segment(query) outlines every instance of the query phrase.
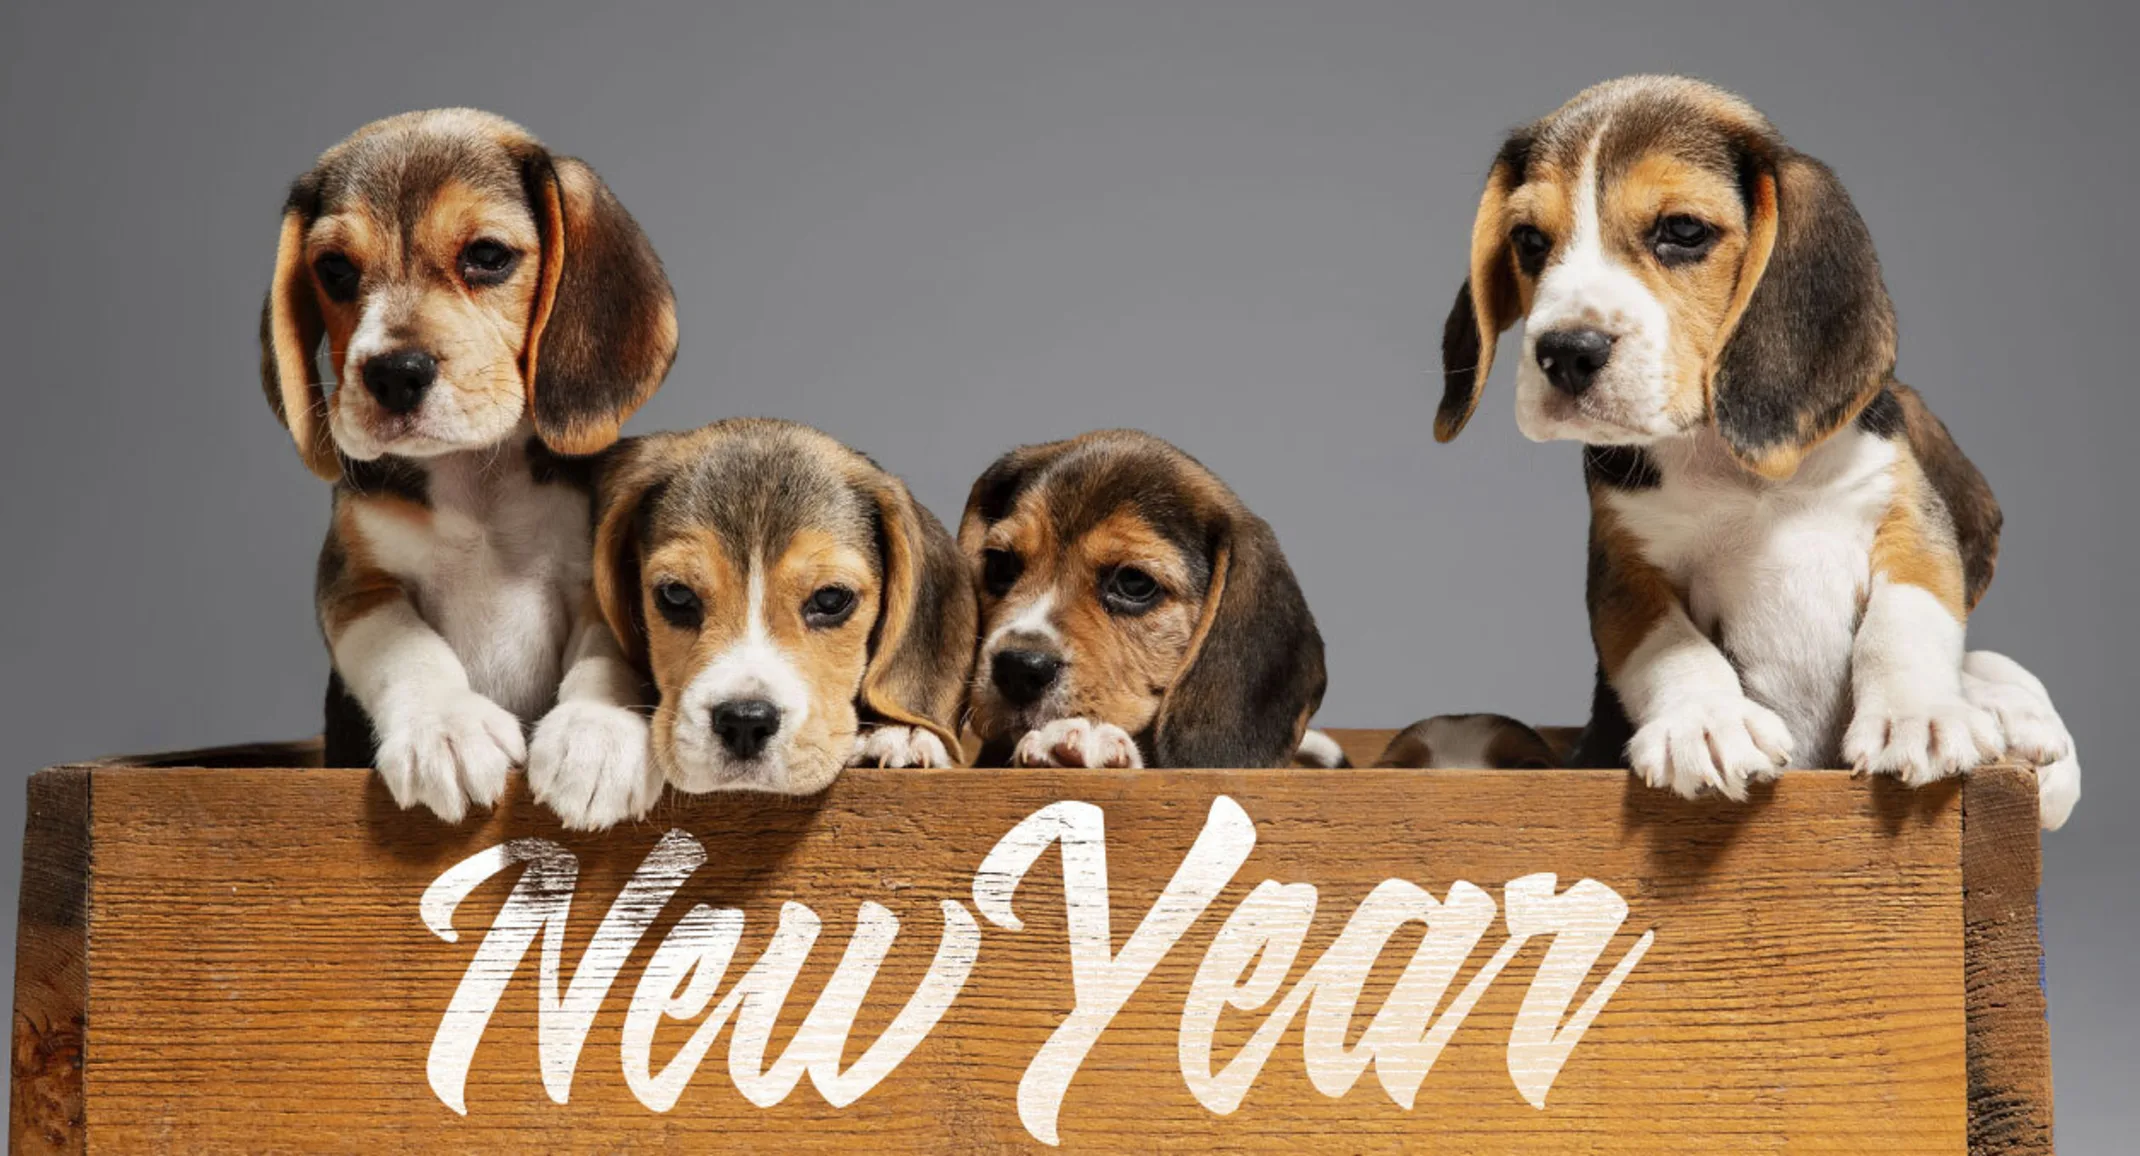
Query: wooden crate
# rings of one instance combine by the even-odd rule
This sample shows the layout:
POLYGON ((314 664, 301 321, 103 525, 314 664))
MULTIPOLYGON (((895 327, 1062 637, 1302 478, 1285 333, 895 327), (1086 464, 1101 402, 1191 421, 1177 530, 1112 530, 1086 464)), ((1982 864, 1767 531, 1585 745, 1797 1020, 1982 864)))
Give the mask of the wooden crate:
MULTIPOLYGON (((302 768, 317 750, 287 745, 54 768, 32 778, 20 917, 12 1094, 14 1151, 616 1151, 719 1146, 750 1150, 1238 1150, 1663 1153, 1795 1150, 2049 1152, 2051 1101, 2035 903, 2039 864, 2032 776, 2001 768, 1922 791, 1820 771, 1792 774, 1745 806, 1683 802, 1612 772, 850 772, 820 798, 670 797, 649 821, 592 837, 562 831, 517 782, 503 807, 457 828, 398 810, 366 773, 302 768)), ((1389 732, 1339 733, 1357 759, 1389 732)))

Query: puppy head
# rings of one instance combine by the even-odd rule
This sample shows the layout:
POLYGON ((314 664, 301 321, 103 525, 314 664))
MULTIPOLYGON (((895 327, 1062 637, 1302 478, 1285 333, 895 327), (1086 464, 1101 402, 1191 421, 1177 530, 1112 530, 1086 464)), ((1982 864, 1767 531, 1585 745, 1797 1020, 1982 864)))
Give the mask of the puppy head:
POLYGON ((352 459, 426 457, 494 444, 527 421, 558 454, 590 454, 614 442, 620 425, 658 386, 675 354, 676 330, 672 294, 658 260, 638 227, 590 168, 572 158, 554 157, 518 125, 472 109, 415 112, 372 123, 328 151, 292 187, 283 212, 274 276, 262 314, 262 379, 269 400, 312 470, 329 479, 341 476, 337 452, 352 459), (315 359, 325 341, 331 392, 315 359))
POLYGON ((1865 226, 1829 169, 1788 147, 1761 115, 1738 98, 1696 80, 1634 76, 1588 89, 1548 117, 1512 132, 1495 159, 1474 225, 1469 274, 1444 327, 1445 394, 1435 423, 1438 440, 1453 439, 1469 418, 1488 374, 1498 333, 1525 320, 1517 387, 1517 420, 1526 437, 1642 445, 1712 422, 1738 461, 1766 477, 1789 477, 1805 452, 1848 422, 1878 391, 1893 365, 1894 319, 1865 226))
POLYGON ((982 640, 971 697, 971 724, 993 749, 1057 718, 1082 717, 1115 725, 1137 736, 1148 765, 1166 767, 1288 766, 1307 719, 1319 704, 1325 684, 1321 638, 1270 528, 1200 464, 1157 438, 1132 431, 1106 431, 1012 451, 974 483, 958 539, 980 587, 982 640))
POLYGON ((826 787, 846 764, 862 720, 927 728, 956 754, 959 706, 973 655, 974 595, 951 536, 894 477, 822 433, 787 422, 749 419, 628 441, 604 463, 594 582, 603 613, 629 655, 661 693, 652 728, 652 749, 669 782, 683 790, 750 789, 805 795, 826 787))

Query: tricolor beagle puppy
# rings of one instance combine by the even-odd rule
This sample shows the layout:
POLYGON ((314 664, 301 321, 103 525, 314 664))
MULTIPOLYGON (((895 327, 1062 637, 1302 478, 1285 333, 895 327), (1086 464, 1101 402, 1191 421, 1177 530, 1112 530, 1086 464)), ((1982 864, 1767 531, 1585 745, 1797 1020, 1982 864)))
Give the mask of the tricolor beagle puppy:
POLYGON ((1291 765, 1307 734, 1305 756, 1334 764, 1335 744, 1305 728, 1326 690, 1323 645, 1310 611, 1272 532, 1209 470, 1173 446, 1141 432, 1114 429, 1015 450, 996 461, 973 485, 958 536, 980 590, 982 642, 972 686, 970 724, 981 741, 983 765, 1102 767, 1279 767, 1291 765))
POLYGON ((449 822, 498 799, 510 766, 529 761, 532 783, 574 825, 604 825, 653 801, 644 779, 645 722, 624 708, 634 687, 590 598, 590 471, 582 458, 613 443, 623 421, 658 388, 677 350, 672 293, 656 255, 631 217, 585 163, 553 154, 520 127, 484 112, 459 109, 404 114, 370 124, 326 152, 289 190, 260 333, 265 394, 311 470, 335 483, 332 522, 318 570, 317 612, 334 663, 327 704, 328 765, 377 766, 397 803, 426 806, 449 822), (522 728, 547 714, 529 752, 522 728))
POLYGON ((1740 99, 1696 80, 1636 76, 1599 85, 1508 137, 1493 163, 1473 229, 1469 275, 1446 322, 1438 440, 1455 438, 1474 410, 1501 330, 1526 322, 1517 371, 1517 421, 1530 439, 1581 441, 1592 513, 1588 597, 1600 672, 1592 720, 1575 759, 1579 766, 1632 766, 1647 782, 1691 795, 1710 789, 1736 799, 1783 766, 1849 765, 1921 784, 2007 754, 2044 766, 2044 815, 2061 819, 2079 788, 2070 739, 2035 681, 2002 658, 1964 655, 1964 621, 1991 581, 2001 517, 1988 486, 1914 391, 1894 380, 1895 320, 1866 227, 1830 169, 1787 145, 1764 117, 1740 99))
POLYGON ((804 795, 826 788, 844 766, 949 767, 960 762, 959 719, 976 643, 975 595, 954 539, 895 476, 821 432, 786 421, 737 418, 689 432, 631 439, 614 451, 603 468, 594 578, 601 608, 617 640, 660 695, 652 723, 653 763, 672 785, 689 792, 737 789, 804 795))
POLYGON ((1489 713, 1435 716, 1410 725, 1394 737, 1373 765, 1384 768, 1545 769, 1563 766, 1564 754, 1530 726, 1507 716, 1489 713))

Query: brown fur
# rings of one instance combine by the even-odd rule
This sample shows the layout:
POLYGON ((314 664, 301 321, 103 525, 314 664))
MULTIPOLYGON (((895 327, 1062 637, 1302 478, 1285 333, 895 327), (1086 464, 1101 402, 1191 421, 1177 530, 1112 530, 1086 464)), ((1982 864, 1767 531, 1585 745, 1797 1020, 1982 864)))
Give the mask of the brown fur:
POLYGON ((1616 675, 1657 624, 1680 600, 1680 594, 1660 569, 1642 557, 1637 539, 1617 526, 1611 510, 1594 495, 1592 505, 1591 580, 1588 584, 1593 637, 1600 663, 1608 676, 1616 675))
POLYGON ((1064 667, 1045 707, 1017 707, 1003 699, 991 680, 985 651, 975 673, 971 719, 987 760, 1001 759, 1023 734, 1055 718, 1082 717, 1130 732, 1150 766, 1288 766, 1324 688, 1321 639, 1272 533, 1214 475, 1178 449, 1140 432, 1116 430, 1015 450, 1001 458, 975 483, 958 534, 981 596, 981 635, 986 641, 1027 606, 1048 597, 1060 645, 1038 635, 1014 640, 1020 648, 1057 650, 1064 667), (1108 575, 1123 565, 1149 573, 1164 593, 1149 609, 1134 614, 1111 610, 1101 594, 1108 575), (1014 585, 1001 595, 986 588, 985 557, 990 549, 1011 552, 1024 566, 1014 585))
POLYGON ((1429 718, 1415 723, 1396 734, 1372 765, 1379 768, 1456 767, 1450 752, 1437 746, 1453 730, 1485 727, 1490 732, 1479 763, 1486 769, 1545 769, 1561 766, 1561 754, 1535 730, 1515 719, 1496 714, 1468 714, 1429 718))
POLYGON ((1932 594, 1957 620, 1967 620, 1962 563, 1945 510, 1938 503, 1913 458, 1899 455, 1892 469, 1893 491, 1890 507, 1876 529, 1870 552, 1871 571, 1894 582, 1918 586, 1932 594))
POLYGON ((428 521, 429 510, 395 497, 361 497, 350 495, 337 502, 327 549, 323 552, 317 602, 320 625, 327 638, 337 638, 347 626, 384 605, 408 595, 401 581, 379 567, 372 557, 369 545, 356 523, 355 510, 362 503, 397 517, 428 521))

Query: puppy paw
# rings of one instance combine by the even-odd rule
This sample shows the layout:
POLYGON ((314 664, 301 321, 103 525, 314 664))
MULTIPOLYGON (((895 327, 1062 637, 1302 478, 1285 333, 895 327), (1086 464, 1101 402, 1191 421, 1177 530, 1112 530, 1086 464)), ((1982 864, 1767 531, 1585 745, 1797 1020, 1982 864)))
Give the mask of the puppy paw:
POLYGON ((1630 766, 1649 786, 1669 789, 1690 800, 1711 789, 1737 802, 1746 800, 1748 782, 1773 776, 1790 760, 1791 738, 1784 722, 1772 712, 1742 695, 1735 698, 1694 699, 1672 704, 1659 717, 1639 728, 1626 748, 1630 766))
POLYGON ((1014 754, 1014 764, 1023 767, 1099 768, 1129 769, 1142 767, 1141 756, 1134 741, 1128 733, 1112 724, 1092 722, 1081 717, 1056 720, 1028 733, 1019 741, 1014 754))
POLYGON ((555 707, 540 721, 529 748, 528 777, 532 796, 555 813, 569 830, 603 830, 617 823, 643 817, 659 796, 664 781, 649 756, 649 726, 644 716, 622 707, 602 703, 568 702, 555 707))
POLYGON ((1998 722, 1991 712, 1978 708, 1958 693, 1907 701, 1861 697, 1842 744, 1842 755, 1859 773, 1894 774, 1907 786, 1922 786, 1998 758, 2003 749, 1998 722))
POLYGON ((908 768, 948 768, 954 764, 940 737, 925 728, 903 726, 879 726, 862 733, 846 765, 853 767, 908 768))
POLYGON ((488 809, 502 796, 509 770, 527 759, 527 747, 518 718, 479 693, 463 690, 433 697, 398 711, 381 712, 378 769, 395 801, 404 808, 422 805, 450 824, 465 818, 470 804, 488 809))
POLYGON ((1971 652, 1965 660, 1962 679, 1963 697, 1974 707, 1993 714, 2003 738, 2003 755, 2042 768, 2071 758, 2074 742, 2041 683, 2011 660, 1993 652, 1971 652))
POLYGON ((2076 756, 2070 755, 2051 764, 2037 767, 2036 772, 2039 785, 2039 824, 2042 830, 2057 830, 2065 824, 2081 794, 2081 769, 2076 756))

